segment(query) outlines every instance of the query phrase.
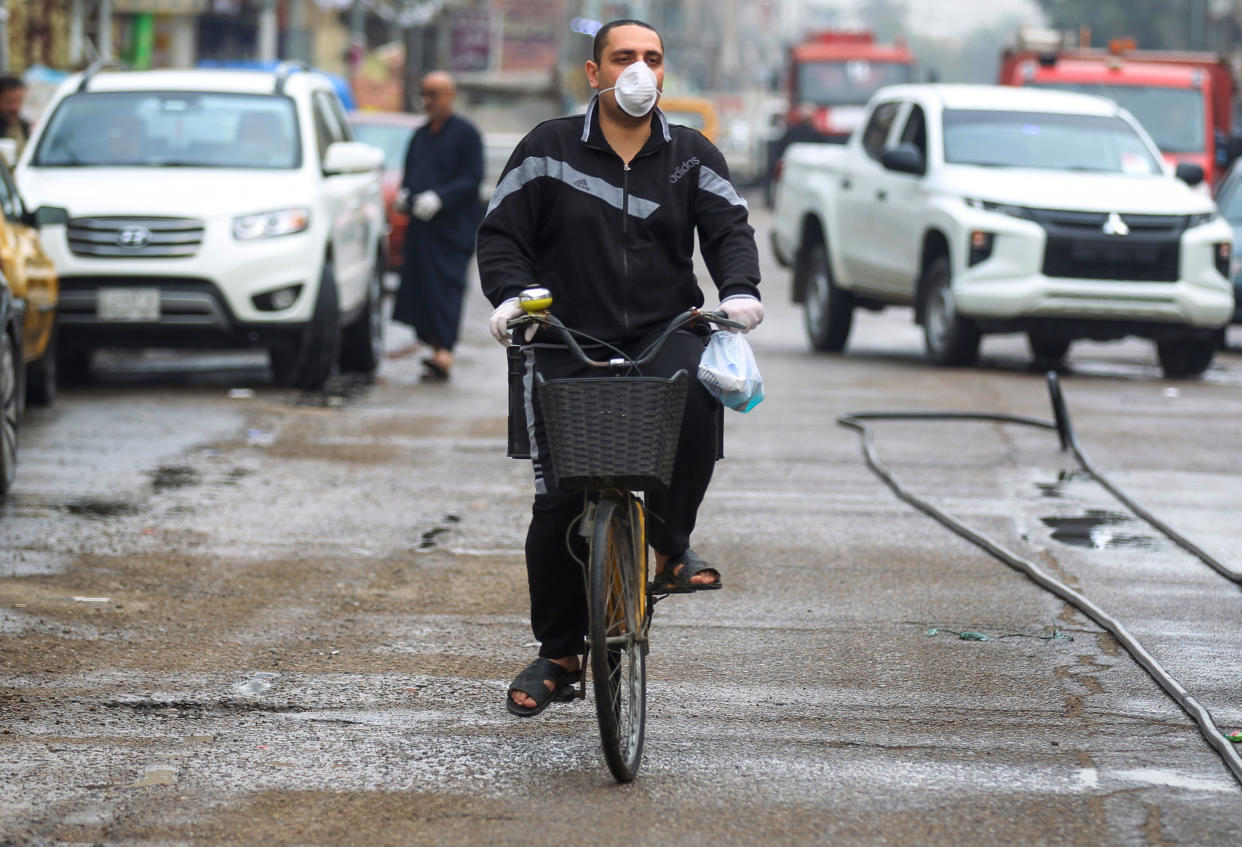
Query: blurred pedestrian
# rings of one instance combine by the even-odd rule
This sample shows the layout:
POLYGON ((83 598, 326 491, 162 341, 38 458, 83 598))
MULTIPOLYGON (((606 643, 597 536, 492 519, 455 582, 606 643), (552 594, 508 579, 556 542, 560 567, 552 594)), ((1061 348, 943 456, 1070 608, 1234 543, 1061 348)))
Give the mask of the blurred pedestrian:
POLYGON ((21 117, 26 88, 24 82, 15 75, 0 76, 0 137, 14 139, 17 143, 17 155, 20 156, 29 135, 30 129, 29 123, 21 117))
POLYGON ((421 81, 420 93, 428 121, 414 133, 407 152, 402 188, 393 207, 412 216, 406 236, 404 273, 396 297, 393 319, 412 326, 419 341, 433 347, 433 354, 424 360, 423 381, 444 381, 449 378, 459 326, 467 267, 473 252, 481 210, 479 191, 483 175, 483 144, 477 128, 453 112, 457 88, 451 75, 440 71, 428 73, 421 81))

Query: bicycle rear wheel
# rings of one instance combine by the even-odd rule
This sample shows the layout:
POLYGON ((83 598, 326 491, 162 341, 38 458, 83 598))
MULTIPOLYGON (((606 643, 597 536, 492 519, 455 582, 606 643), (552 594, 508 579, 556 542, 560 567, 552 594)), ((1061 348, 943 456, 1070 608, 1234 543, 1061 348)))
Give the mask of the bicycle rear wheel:
POLYGON ((589 647, 595 700, 603 750, 609 768, 618 782, 630 782, 637 776, 644 742, 648 605, 646 593, 646 546, 641 505, 633 496, 610 493, 602 495, 597 507, 592 534, 589 595, 590 614, 589 647))

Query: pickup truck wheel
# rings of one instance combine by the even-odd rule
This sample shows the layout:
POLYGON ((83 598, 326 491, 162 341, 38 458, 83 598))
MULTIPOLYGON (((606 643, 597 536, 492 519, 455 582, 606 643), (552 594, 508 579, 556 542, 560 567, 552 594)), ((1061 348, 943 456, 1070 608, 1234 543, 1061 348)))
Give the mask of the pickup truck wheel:
POLYGON ((21 361, 12 337, 0 326, 0 497, 7 495, 16 477, 17 442, 20 413, 19 393, 21 361))
POLYGON ((368 282, 367 299, 362 312, 350 327, 346 329, 342 339, 340 365, 342 370, 371 375, 377 371, 383 358, 384 329, 383 310, 382 267, 377 259, 368 282))
POLYGON ((827 249, 824 245, 818 243, 803 250, 799 257, 798 271, 805 278, 804 297, 804 323, 808 338, 814 350, 838 352, 844 349, 851 329, 854 306, 853 294, 837 287, 832 278, 827 249))
POLYGON ((1030 331, 1027 336, 1029 345, 1035 362, 1042 366, 1054 366, 1060 363, 1066 355, 1070 346, 1070 341, 1061 339, 1050 338, 1030 331))
POLYGON ((1213 358, 1215 350, 1215 341, 1209 338, 1171 342, 1157 342, 1157 353, 1165 378, 1183 378, 1200 376, 1207 370, 1213 358))
POLYGON ((975 324, 957 313, 951 285, 951 273, 948 258, 942 256, 933 261, 926 270, 921 288, 923 299, 922 313, 926 353, 930 361, 938 365, 960 365, 971 364, 977 360, 980 341, 980 334, 975 324))

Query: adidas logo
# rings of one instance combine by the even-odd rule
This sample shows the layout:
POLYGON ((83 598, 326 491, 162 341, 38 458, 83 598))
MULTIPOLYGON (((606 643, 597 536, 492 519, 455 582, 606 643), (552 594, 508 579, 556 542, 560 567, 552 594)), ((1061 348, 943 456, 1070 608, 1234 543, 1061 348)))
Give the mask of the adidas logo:
POLYGON ((576 187, 586 192, 589 188, 589 183, 584 179, 579 179, 572 184, 576 187))
POLYGON ((691 171, 692 168, 700 164, 700 160, 696 157, 692 157, 684 162, 670 175, 670 183, 675 183, 681 178, 691 171))

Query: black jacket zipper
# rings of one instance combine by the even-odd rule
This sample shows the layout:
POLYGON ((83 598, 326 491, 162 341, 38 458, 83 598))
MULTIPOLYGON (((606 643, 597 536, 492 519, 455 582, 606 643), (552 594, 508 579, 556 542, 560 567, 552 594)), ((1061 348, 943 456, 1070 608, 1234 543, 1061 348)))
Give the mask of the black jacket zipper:
POLYGON ((628 204, 629 194, 628 181, 630 173, 630 167, 628 163, 623 162, 623 202, 621 211, 622 215, 622 253, 624 304, 623 316, 624 324, 627 334, 631 327, 630 308, 630 291, 628 261, 628 204))

